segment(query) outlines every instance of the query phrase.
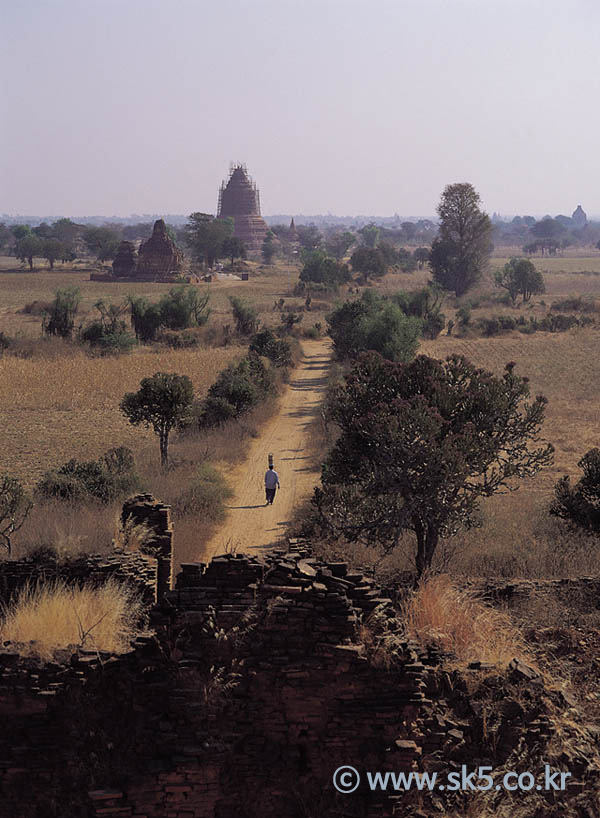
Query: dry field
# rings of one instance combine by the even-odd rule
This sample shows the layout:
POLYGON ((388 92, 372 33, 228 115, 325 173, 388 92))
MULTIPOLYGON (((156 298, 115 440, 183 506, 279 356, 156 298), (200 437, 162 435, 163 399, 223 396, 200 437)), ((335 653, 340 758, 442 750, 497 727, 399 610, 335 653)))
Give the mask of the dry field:
POLYGON ((19 359, 8 355, 0 359, 0 373, 3 387, 0 393, 0 426, 3 431, 3 444, 0 450, 0 473, 9 473, 30 486, 50 467, 59 465, 71 458, 94 459, 108 448, 124 444, 135 449, 143 442, 153 438, 153 432, 131 426, 120 413, 119 404, 125 392, 137 390, 141 379, 158 371, 172 372, 189 375, 197 393, 203 394, 215 379, 219 371, 241 353, 238 346, 214 349, 174 350, 150 351, 147 347, 121 357, 92 358, 79 350, 54 358, 19 359))

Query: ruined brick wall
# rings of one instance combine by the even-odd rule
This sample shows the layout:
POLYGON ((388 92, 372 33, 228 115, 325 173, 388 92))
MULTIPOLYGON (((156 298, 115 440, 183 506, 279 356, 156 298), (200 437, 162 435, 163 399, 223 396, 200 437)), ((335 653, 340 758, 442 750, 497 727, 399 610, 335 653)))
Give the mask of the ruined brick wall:
MULTIPOLYGON (((37 669, 5 650, 0 656, 0 818, 102 817, 106 818, 297 818, 335 816, 387 818, 437 814, 435 810, 418 813, 414 796, 399 793, 375 794, 362 787, 350 797, 337 794, 330 783, 333 770, 345 763, 363 770, 456 769, 460 763, 489 763, 493 750, 481 742, 486 730, 497 730, 492 740, 500 761, 523 742, 541 743, 552 733, 552 724, 544 715, 541 680, 528 694, 529 708, 508 697, 500 678, 495 681, 501 716, 497 725, 487 724, 463 677, 445 670, 435 649, 420 649, 396 630, 387 652, 379 653, 369 634, 375 620, 396 622, 391 604, 369 578, 348 570, 344 563, 318 563, 299 548, 263 558, 225 555, 208 564, 187 564, 151 616, 158 638, 138 640, 128 655, 119 658, 82 652, 61 664, 37 669)), ((527 670, 514 666, 514 686, 527 682, 527 670)))

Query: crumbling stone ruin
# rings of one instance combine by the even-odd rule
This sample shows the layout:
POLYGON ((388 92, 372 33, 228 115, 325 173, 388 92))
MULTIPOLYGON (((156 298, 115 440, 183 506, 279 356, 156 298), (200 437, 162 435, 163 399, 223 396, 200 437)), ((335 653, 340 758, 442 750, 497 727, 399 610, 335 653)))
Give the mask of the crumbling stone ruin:
POLYGON ((122 241, 119 245, 115 258, 112 265, 113 275, 120 278, 128 278, 134 275, 137 262, 137 252, 133 243, 128 241, 122 241))
MULTIPOLYGON (((0 736, 0 814, 13 818, 82 816, 102 818, 313 818, 431 818, 440 814, 465 815, 473 794, 407 791, 371 791, 364 782, 350 795, 340 795, 332 785, 332 773, 344 763, 363 771, 458 771, 462 765, 538 771, 542 762, 572 773, 572 783, 564 793, 515 793, 515 813, 551 818, 595 818, 600 788, 598 737, 585 725, 564 721, 559 742, 555 720, 562 693, 547 689, 536 670, 514 660, 504 675, 476 663, 466 671, 449 670, 439 649, 417 645, 405 636, 393 600, 368 577, 342 563, 315 560, 306 545, 291 540, 289 548, 258 557, 222 555, 208 564, 184 563, 173 590, 167 590, 150 615, 156 637, 138 637, 127 654, 115 657, 84 650, 44 668, 22 659, 6 644, 0 651, 0 712, 4 721, 0 736), (533 811, 523 813, 526 800, 533 811)), ((140 509, 137 519, 158 522, 159 552, 166 554, 168 514, 143 497, 131 507, 140 509)))
POLYGON ((244 242, 250 254, 257 255, 261 252, 262 244, 268 230, 268 226, 261 216, 259 191, 253 180, 249 176, 244 164, 231 164, 229 178, 222 183, 219 194, 217 217, 222 218, 231 217, 234 221, 234 235, 244 242))
POLYGON ((152 236, 140 245, 138 253, 138 259, 135 272, 135 277, 140 280, 175 279, 180 275, 183 269, 183 255, 168 234, 164 220, 158 219, 154 225, 152 236))

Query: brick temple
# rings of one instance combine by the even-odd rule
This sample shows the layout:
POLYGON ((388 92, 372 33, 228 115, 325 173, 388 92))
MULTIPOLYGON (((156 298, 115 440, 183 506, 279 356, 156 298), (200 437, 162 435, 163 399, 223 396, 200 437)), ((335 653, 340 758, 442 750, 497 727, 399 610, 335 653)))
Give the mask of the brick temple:
POLYGON ((240 163, 231 165, 228 179, 221 184, 219 195, 217 218, 231 217, 234 221, 234 235, 244 241, 250 254, 259 254, 268 229, 267 225, 261 216, 260 207, 260 196, 256 184, 248 174, 245 165, 240 163))

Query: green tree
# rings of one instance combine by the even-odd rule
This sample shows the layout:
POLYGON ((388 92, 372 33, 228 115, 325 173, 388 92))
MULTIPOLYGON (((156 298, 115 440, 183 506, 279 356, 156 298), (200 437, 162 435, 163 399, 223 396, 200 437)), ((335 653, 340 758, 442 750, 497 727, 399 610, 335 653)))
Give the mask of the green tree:
POLYGON ((583 475, 575 485, 571 486, 569 476, 565 476, 556 483, 554 491, 555 496, 550 508, 550 513, 588 531, 595 533, 600 533, 600 449, 594 448, 586 453, 578 463, 578 467, 582 469, 583 475))
POLYGON ((437 209, 440 219, 439 233, 432 245, 430 256, 430 264, 435 280, 447 290, 453 290, 457 297, 461 296, 479 280, 488 261, 492 247, 491 239, 492 225, 488 215, 480 209, 480 197, 471 184, 461 183, 446 186, 437 209))
POLYGON ((545 286, 542 273, 538 271, 531 260, 519 258, 511 258, 509 262, 500 270, 495 271, 495 281, 496 285, 507 290, 514 305, 518 294, 522 295, 523 302, 529 301, 532 295, 545 292, 545 286))
POLYGON ((74 241, 83 231, 83 226, 75 223, 70 218, 62 218, 52 223, 52 236, 68 245, 72 245, 74 241))
POLYGON ((138 392, 125 394, 119 408, 131 424, 152 427, 159 439, 161 462, 163 468, 168 467, 168 448, 170 432, 176 427, 182 425, 188 419, 193 401, 193 386, 189 377, 172 373, 163 373, 159 372, 150 377, 142 379, 138 392))
POLYGON ((83 236, 84 241, 90 253, 96 257, 98 261, 103 262, 114 258, 116 254, 120 240, 117 232, 113 229, 109 227, 103 226, 98 227, 94 226, 90 226, 85 228, 83 236))
POLYGON ((347 230, 342 232, 336 232, 329 236, 326 242, 327 251, 335 258, 339 261, 343 258, 351 246, 355 243, 356 239, 355 235, 347 230))
POLYGON ((234 223, 232 218, 218 219, 210 214, 196 212, 189 215, 184 234, 186 243, 192 251, 196 260, 202 264, 206 264, 211 270, 215 263, 223 254, 223 245, 226 239, 232 236, 234 229, 234 223))
POLYGON ((158 305, 160 313, 160 324, 166 328, 175 330, 204 325, 207 321, 211 311, 208 305, 210 296, 208 289, 203 293, 195 286, 181 285, 170 289, 168 293, 161 298, 158 305))
POLYGON ((29 497, 20 482, 6 475, 0 478, 0 540, 10 556, 11 552, 11 538, 14 533, 19 530, 25 521, 32 507, 29 497))
POLYGON ((27 233, 18 239, 15 248, 15 257, 23 262, 27 262, 31 270, 33 269, 33 262, 35 257, 40 257, 42 250, 42 240, 36 235, 32 233, 27 233))
POLYGON ((324 251, 320 249, 303 250, 301 256, 303 267, 299 276, 301 281, 307 283, 319 283, 331 288, 335 287, 350 280, 350 274, 347 265, 342 264, 331 257, 324 251))
POLYGON ((364 226, 357 231, 361 237, 364 244, 367 248, 374 249, 377 247, 380 235, 380 230, 373 222, 364 226))
POLYGON ((148 299, 144 296, 135 296, 129 295, 128 300, 130 305, 131 317, 131 323, 137 340, 147 343, 156 339, 161 323, 161 311, 159 305, 155 303, 150 303, 148 299))
POLYGON ((419 269, 422 269, 425 264, 429 261, 430 255, 430 249, 426 247, 417 247, 413 253, 413 257, 418 265, 419 269))
POLYGON ((396 547, 405 532, 412 532, 416 539, 415 560, 418 578, 430 567, 440 538, 453 535, 462 527, 476 526, 479 499, 513 487, 515 479, 534 475, 552 460, 553 446, 540 444, 538 435, 544 418, 546 399, 540 395, 530 403, 528 380, 517 376, 509 363, 502 378, 475 367, 463 357, 451 356, 444 362, 421 355, 408 364, 393 364, 372 353, 361 357, 330 399, 329 414, 341 432, 322 469, 322 488, 316 491, 314 500, 328 527, 352 541, 382 546, 386 552, 396 547))
POLYGON ((276 252, 275 239, 275 234, 270 229, 266 234, 263 241, 261 250, 264 263, 267 264, 271 264, 276 252))
POLYGON ((12 242, 14 237, 12 232, 4 223, 0 223, 0 249, 2 249, 12 242))
POLYGON ((566 233, 567 229, 564 224, 557 220, 549 217, 545 217, 530 227, 530 233, 537 238, 544 239, 557 239, 566 233))
POLYGON ((315 225, 311 224, 312 225, 297 225, 296 230, 301 247, 302 248, 308 250, 313 250, 319 248, 321 245, 323 240, 323 236, 315 225))
POLYGON ((408 361, 413 358, 418 346, 418 339, 421 333, 422 323, 418 318, 407 316, 399 306, 371 290, 366 290, 360 299, 346 302, 333 311, 327 318, 329 335, 332 339, 336 355, 339 359, 354 358, 366 350, 375 350, 390 361, 408 361))
POLYGON ((224 241, 222 247, 223 256, 230 258, 232 266, 236 258, 242 259, 246 258, 247 252, 245 243, 237 237, 233 236, 229 236, 224 241))
POLYGON ((16 240, 18 241, 26 236, 31 235, 35 235, 32 230, 30 226, 25 224, 19 224, 12 226, 11 231, 16 240))
POLYGON ((354 272, 359 273, 365 281, 373 277, 378 278, 386 274, 388 267, 384 253, 379 249, 375 249, 365 246, 356 249, 350 259, 350 263, 354 272))
POLYGON ((49 262, 50 269, 53 269, 55 261, 59 259, 63 259, 66 255, 68 251, 67 245, 63 242, 56 238, 46 238, 42 240, 41 245, 40 255, 49 262))

